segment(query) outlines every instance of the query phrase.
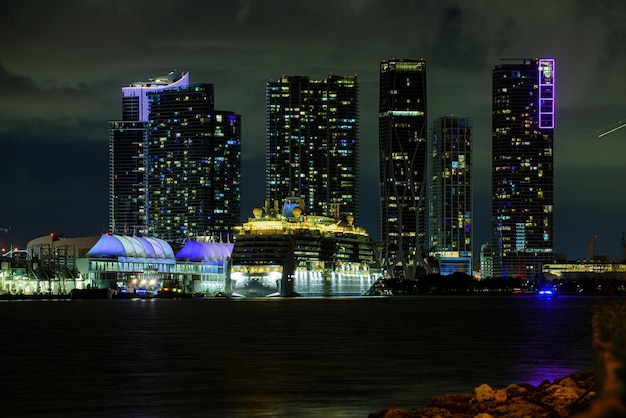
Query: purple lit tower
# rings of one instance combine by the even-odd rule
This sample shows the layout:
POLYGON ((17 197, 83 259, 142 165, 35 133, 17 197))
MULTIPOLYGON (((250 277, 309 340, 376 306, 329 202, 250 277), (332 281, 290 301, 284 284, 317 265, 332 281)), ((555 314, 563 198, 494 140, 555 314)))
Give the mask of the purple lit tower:
POLYGON ((146 154, 148 135, 149 112, 150 108, 148 97, 150 93, 189 87, 189 72, 183 71, 173 71, 166 75, 152 78, 147 81, 133 82, 128 86, 122 88, 122 120, 109 122, 109 229, 111 233, 132 235, 144 233, 147 229, 147 183, 146 154))
POLYGON ((502 60, 493 70, 492 135, 492 208, 494 269, 492 277, 519 277, 523 279, 540 278, 543 265, 554 261, 554 160, 553 149, 555 118, 555 60, 546 58, 502 60))

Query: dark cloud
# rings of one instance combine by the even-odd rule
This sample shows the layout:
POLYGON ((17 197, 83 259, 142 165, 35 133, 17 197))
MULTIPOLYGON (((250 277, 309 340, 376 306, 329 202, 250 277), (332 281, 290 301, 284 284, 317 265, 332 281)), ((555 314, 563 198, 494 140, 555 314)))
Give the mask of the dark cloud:
POLYGON ((462 67, 466 71, 471 70, 475 71, 483 68, 485 57, 487 54, 488 45, 483 44, 482 39, 477 38, 474 33, 468 30, 468 24, 466 15, 463 9, 457 5, 453 5, 447 9, 442 11, 441 23, 439 25, 436 37, 433 44, 429 46, 426 56, 440 67, 447 68, 457 68, 462 67))
POLYGON ((5 95, 9 95, 28 94, 39 90, 35 83, 34 83, 28 78, 8 72, 0 62, 0 87, 5 95))
POLYGON ((90 86, 84 83, 78 83, 72 86, 54 81, 38 83, 29 78, 9 72, 0 62, 0 89, 3 93, 0 97, 0 120, 4 120, 4 124, 0 126, 0 130, 5 130, 12 127, 16 129, 30 129, 34 127, 26 121, 43 119, 64 125, 75 123, 81 119, 93 119, 102 121, 102 115, 107 114, 106 106, 111 104, 96 90, 103 87, 95 84, 90 86))

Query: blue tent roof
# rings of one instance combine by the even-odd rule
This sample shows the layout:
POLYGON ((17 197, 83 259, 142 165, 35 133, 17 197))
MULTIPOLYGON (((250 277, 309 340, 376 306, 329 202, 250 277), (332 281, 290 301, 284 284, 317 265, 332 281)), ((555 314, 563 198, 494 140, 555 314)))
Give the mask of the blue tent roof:
POLYGON ((219 242, 199 242, 188 240, 181 250, 176 255, 176 259, 188 259, 191 261, 209 261, 223 263, 229 258, 232 252, 234 244, 219 242))
POLYGON ((85 254, 90 257, 123 257, 146 258, 169 259, 174 259, 174 253, 170 245, 165 241, 155 238, 114 235, 103 234, 93 247, 85 254))

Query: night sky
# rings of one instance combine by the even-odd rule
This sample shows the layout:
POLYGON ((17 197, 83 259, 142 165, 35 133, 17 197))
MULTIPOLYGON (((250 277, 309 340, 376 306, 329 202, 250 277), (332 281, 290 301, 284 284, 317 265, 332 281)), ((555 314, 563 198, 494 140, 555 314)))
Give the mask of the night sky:
POLYGON ((501 58, 556 58, 555 201, 555 252, 567 254, 568 259, 583 259, 592 236, 597 235, 596 254, 620 258, 622 233, 626 230, 626 190, 625 183, 626 128, 598 139, 598 132, 626 118, 626 3, 622 0, 430 1, 390 0, 139 1, 115 0, 19 0, 0 3, 0 127, 2 187, 0 227, 11 227, 9 233, 0 233, 0 248, 24 247, 29 240, 53 232, 74 237, 102 234, 108 223, 108 121, 121 119, 121 87, 180 68, 191 72, 191 83, 214 83, 216 109, 234 111, 242 115, 242 199, 244 220, 264 201, 265 83, 284 75, 307 75, 312 78, 324 78, 329 74, 357 74, 360 86, 361 224, 379 240, 378 165, 378 71, 381 58, 424 58, 427 62, 428 118, 452 114, 474 119, 474 228, 475 250, 490 240, 491 138, 491 71, 501 58))

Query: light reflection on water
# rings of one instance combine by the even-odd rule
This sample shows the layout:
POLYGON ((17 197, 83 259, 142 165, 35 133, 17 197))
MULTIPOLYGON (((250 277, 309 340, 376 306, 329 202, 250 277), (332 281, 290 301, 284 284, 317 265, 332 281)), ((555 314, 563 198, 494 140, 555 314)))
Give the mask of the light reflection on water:
POLYGON ((579 371, 592 371, 590 309, 596 299, 568 297, 546 300, 521 297, 445 297, 236 300, 129 300, 0 303, 0 314, 5 320, 5 335, 0 351, 4 364, 0 380, 6 396, 5 411, 34 416, 84 415, 96 416, 361 417, 385 407, 422 408, 437 394, 469 392, 484 382, 496 387, 525 382, 535 384, 579 371))

